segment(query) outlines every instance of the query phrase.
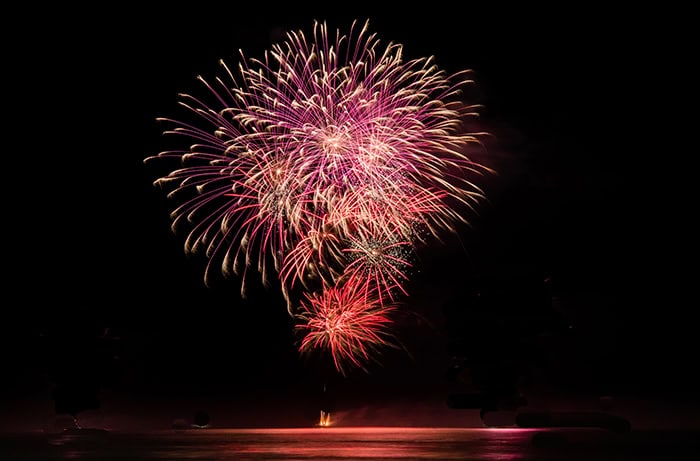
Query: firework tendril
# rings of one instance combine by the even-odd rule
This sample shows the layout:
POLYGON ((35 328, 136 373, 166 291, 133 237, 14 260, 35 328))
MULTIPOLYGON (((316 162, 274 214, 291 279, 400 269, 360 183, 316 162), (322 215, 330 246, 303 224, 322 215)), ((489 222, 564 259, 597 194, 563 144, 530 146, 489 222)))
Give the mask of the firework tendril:
POLYGON ((177 100, 189 117, 157 119, 168 126, 163 132, 187 143, 145 159, 175 158, 179 165, 155 181, 176 204, 171 214, 174 233, 186 227, 185 252, 201 252, 208 258, 203 278, 208 285, 218 263, 224 276, 240 276, 242 297, 246 295, 246 282, 250 272, 258 272, 266 286, 276 279, 301 335, 300 353, 321 349, 329 352, 338 371, 361 367, 382 347, 393 345, 388 329, 399 298, 408 295, 405 285, 411 276, 416 246, 440 240, 442 232, 454 232, 485 195, 473 180, 489 168, 469 159, 467 146, 480 146, 481 132, 464 132, 464 119, 478 115, 479 106, 462 101, 464 87, 474 83, 468 70, 449 75, 435 65, 433 57, 405 60, 401 44, 382 44, 367 24, 353 23, 348 34, 331 33, 325 23, 315 22, 312 35, 292 31, 259 59, 247 59, 242 52, 236 69, 220 61, 222 73, 212 80, 198 79, 204 87, 201 97, 181 93, 177 100))

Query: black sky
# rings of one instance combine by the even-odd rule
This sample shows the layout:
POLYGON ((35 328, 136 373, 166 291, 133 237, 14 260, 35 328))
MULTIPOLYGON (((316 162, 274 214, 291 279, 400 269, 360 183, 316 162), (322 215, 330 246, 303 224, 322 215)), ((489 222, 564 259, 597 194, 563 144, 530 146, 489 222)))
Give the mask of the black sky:
POLYGON ((102 376, 101 385, 131 394, 186 396, 276 387, 316 385, 320 371, 296 356, 290 324, 277 289, 254 288, 246 301, 240 300, 238 281, 204 288, 201 260, 184 256, 182 236, 170 234, 168 216, 171 206, 152 184, 156 171, 141 161, 165 147, 156 117, 173 115, 177 93, 199 90, 196 75, 215 76, 220 58, 236 64, 240 47, 248 57, 258 57, 285 31, 311 28, 315 18, 345 30, 353 19, 368 20, 382 40, 403 43, 406 57, 436 56, 436 63, 449 71, 474 69, 483 109, 482 124, 497 135, 489 158, 501 173, 484 184, 491 200, 473 227, 428 257, 415 292, 415 302, 443 306, 422 311, 434 327, 413 323, 407 342, 415 361, 389 354, 387 366, 355 381, 372 388, 385 381, 394 386, 432 382, 447 360, 444 307, 467 300, 473 283, 503 291, 517 290, 517 281, 550 279, 565 324, 575 326, 571 349, 549 359, 567 373, 588 369, 583 385, 628 392, 674 395, 675 390, 692 391, 698 382, 690 370, 694 327, 678 254, 687 254, 677 215, 681 200, 667 192, 678 182, 666 157, 670 145, 656 133, 666 120, 651 109, 670 103, 669 89, 655 79, 668 68, 653 31, 632 12, 592 6, 557 10, 528 8, 513 10, 467 4, 462 8, 376 9, 349 6, 340 13, 335 7, 278 9, 269 4, 220 7, 198 2, 175 8, 108 7, 83 11, 55 10, 23 17, 30 25, 7 60, 11 82, 7 87, 16 129, 6 133, 12 164, 6 175, 14 189, 6 197, 6 241, 11 259, 4 272, 9 289, 0 330, 3 368, 2 400, 42 393, 56 378, 56 368, 102 376))

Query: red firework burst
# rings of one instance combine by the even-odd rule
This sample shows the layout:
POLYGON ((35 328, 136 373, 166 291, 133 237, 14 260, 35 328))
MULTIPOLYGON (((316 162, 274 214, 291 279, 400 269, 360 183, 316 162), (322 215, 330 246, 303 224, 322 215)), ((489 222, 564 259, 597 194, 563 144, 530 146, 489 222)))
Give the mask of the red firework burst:
POLYGON ((296 329, 304 334, 299 346, 299 351, 304 354, 319 352, 329 354, 337 371, 345 375, 352 369, 358 368, 366 371, 366 365, 371 361, 377 361, 380 349, 387 347, 397 347, 395 339, 390 330, 392 324, 391 315, 395 310, 394 306, 381 301, 376 291, 363 286, 359 280, 349 279, 346 283, 336 286, 328 287, 319 294, 308 294, 296 316, 296 329))

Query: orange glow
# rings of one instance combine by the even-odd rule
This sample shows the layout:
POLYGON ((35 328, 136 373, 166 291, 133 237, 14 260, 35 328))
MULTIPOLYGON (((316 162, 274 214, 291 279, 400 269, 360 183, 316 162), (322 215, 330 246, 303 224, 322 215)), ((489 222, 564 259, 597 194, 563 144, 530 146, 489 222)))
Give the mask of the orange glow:
POLYGON ((330 412, 326 412, 322 410, 320 412, 320 418, 319 423, 318 425, 322 427, 327 427, 331 425, 330 418, 330 412))

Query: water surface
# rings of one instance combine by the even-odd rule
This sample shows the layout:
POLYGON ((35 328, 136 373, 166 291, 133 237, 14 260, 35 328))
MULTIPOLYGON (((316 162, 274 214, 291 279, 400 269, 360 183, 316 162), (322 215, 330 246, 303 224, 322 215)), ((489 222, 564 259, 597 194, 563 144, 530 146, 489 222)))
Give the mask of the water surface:
POLYGON ((539 460, 600 460, 695 460, 700 452, 700 431, 633 431, 622 434, 596 429, 441 428, 369 427, 313 427, 315 428, 166 430, 134 433, 124 432, 48 435, 44 433, 6 434, 0 437, 0 459, 9 461, 42 460, 213 460, 222 461, 245 460, 329 460, 337 461, 360 460, 539 460))

